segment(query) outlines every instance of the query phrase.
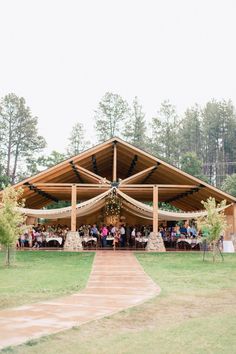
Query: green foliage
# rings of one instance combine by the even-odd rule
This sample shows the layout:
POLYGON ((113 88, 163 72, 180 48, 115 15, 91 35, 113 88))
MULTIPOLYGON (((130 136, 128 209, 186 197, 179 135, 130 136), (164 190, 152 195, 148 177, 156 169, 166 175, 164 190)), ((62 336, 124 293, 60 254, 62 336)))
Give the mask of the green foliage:
POLYGON ((33 116, 29 107, 26 106, 26 103, 23 97, 19 97, 12 93, 2 98, 0 102, 0 150, 1 164, 4 168, 5 175, 9 178, 11 183, 14 183, 19 173, 21 166, 26 159, 33 156, 44 148, 46 144, 45 139, 41 136, 38 135, 38 127, 37 129, 38 118, 33 116))
POLYGON ((173 164, 178 165, 179 161, 179 136, 178 132, 179 126, 179 120, 176 111, 175 107, 168 101, 164 101, 161 105, 160 111, 158 112, 158 116, 152 119, 152 138, 151 151, 154 155, 159 156, 169 162, 173 164))
POLYGON ((54 202, 46 206, 45 209, 57 209, 66 207, 71 206, 71 202, 70 201, 66 201, 60 200, 62 201, 54 202))
POLYGON ((109 92, 107 92, 103 97, 99 103, 99 107, 95 112, 95 119, 96 123, 95 127, 98 138, 100 142, 102 142, 108 139, 118 135, 120 131, 120 127, 121 123, 123 123, 127 116, 128 112, 128 104, 120 95, 109 92))
POLYGON ((204 238, 208 244, 212 246, 213 254, 213 259, 215 262, 215 258, 217 249, 217 244, 221 236, 226 229, 227 228, 226 217, 224 213, 224 208, 222 211, 218 211, 226 206, 226 200, 223 200, 221 203, 217 204, 215 198, 209 197, 206 202, 202 200, 202 203, 207 212, 207 216, 199 217, 197 223, 198 228, 202 230, 204 238))
POLYGON ((53 150, 50 155, 49 155, 45 157, 43 156, 38 159, 38 164, 42 166, 48 168, 55 166, 57 164, 58 164, 66 159, 66 155, 57 151, 53 150))
POLYGON ((159 209, 165 210, 168 211, 179 212, 180 210, 181 209, 177 208, 174 206, 168 203, 164 202, 159 202, 158 205, 159 209))
POLYGON ((52 154, 40 156, 36 158, 31 157, 27 158, 26 163, 27 168, 25 172, 20 175, 20 180, 22 180, 25 178, 29 177, 38 173, 46 169, 54 166, 65 160, 67 157, 67 155, 54 150, 50 153, 52 154))
POLYGON ((236 118, 235 109, 231 101, 222 100, 222 101, 213 100, 208 102, 202 111, 202 129, 203 133, 202 150, 203 159, 205 166, 205 172, 209 177, 210 181, 217 186, 221 185, 226 175, 236 171, 236 164, 232 165, 231 162, 235 162, 236 142, 235 138, 236 124, 236 118))
POLYGON ((9 186, 9 187, 5 188, 3 192, 2 206, 0 210, 0 244, 6 247, 7 251, 6 263, 9 265, 10 261, 9 255, 9 251, 11 247, 15 246, 16 241, 22 233, 24 229, 25 216, 16 208, 21 205, 18 201, 22 194, 22 189, 16 190, 9 186))
POLYGON ((74 156, 80 153, 88 148, 90 144, 90 142, 85 139, 85 133, 84 129, 83 124, 82 124, 78 122, 73 126, 69 139, 69 144, 67 150, 68 157, 69 156, 74 156))
POLYGON ((132 107, 129 111, 129 118, 125 125, 123 133, 124 138, 130 143, 140 148, 145 149, 147 142, 146 129, 145 114, 143 111, 142 105, 139 102, 137 97, 135 97, 133 101, 132 107))
POLYGON ((179 133, 180 144, 181 156, 186 153, 192 152, 197 156, 201 157, 202 147, 202 120, 200 106, 196 105, 187 109, 181 122, 179 133))
POLYGON ((235 197, 236 197, 236 173, 232 174, 231 176, 227 176, 222 186, 222 190, 230 194, 235 197))
POLYGON ((193 152, 188 152, 184 154, 183 154, 180 159, 180 163, 181 169, 191 175, 199 178, 205 181, 206 182, 208 182, 206 176, 203 175, 202 171, 203 169, 201 160, 198 159, 197 155, 193 152))

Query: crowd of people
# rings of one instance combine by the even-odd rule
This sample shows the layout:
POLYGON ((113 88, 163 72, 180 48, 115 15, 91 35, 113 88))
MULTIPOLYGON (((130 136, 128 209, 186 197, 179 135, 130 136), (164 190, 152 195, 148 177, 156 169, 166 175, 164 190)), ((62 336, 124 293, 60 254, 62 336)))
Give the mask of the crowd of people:
MULTIPOLYGON (((99 226, 95 223, 93 225, 87 224, 81 225, 77 230, 81 238, 89 240, 92 239, 96 240, 96 245, 102 248, 110 246, 123 248, 127 247, 134 248, 142 237, 142 242, 146 243, 148 239, 149 235, 152 230, 152 225, 129 225, 121 224, 118 226, 110 224, 110 225, 103 224, 99 226)), ((17 247, 22 248, 28 247, 31 248, 38 248, 56 246, 63 247, 69 227, 66 225, 59 225, 38 225, 30 227, 21 235, 17 242, 17 247)), ((194 224, 181 226, 177 224, 174 226, 159 225, 159 234, 163 239, 164 243, 167 248, 175 248, 179 239, 195 239, 201 237, 194 224)))
POLYGON ((123 224, 116 226, 111 224, 109 225, 104 224, 99 227, 95 224, 91 225, 82 225, 78 230, 81 237, 87 236, 91 236, 96 238, 98 243, 104 248, 110 245, 114 247, 120 246, 121 247, 135 247, 135 239, 138 237, 144 236, 148 237, 151 230, 151 226, 141 226, 139 225, 131 226, 123 224))
POLYGON ((63 246, 66 238, 67 233, 70 229, 65 225, 42 225, 34 225, 26 228, 24 233, 18 239, 16 244, 17 248, 26 248, 24 247, 35 248, 48 247, 57 245, 63 246), (55 238, 61 238, 61 243, 56 243, 55 238))

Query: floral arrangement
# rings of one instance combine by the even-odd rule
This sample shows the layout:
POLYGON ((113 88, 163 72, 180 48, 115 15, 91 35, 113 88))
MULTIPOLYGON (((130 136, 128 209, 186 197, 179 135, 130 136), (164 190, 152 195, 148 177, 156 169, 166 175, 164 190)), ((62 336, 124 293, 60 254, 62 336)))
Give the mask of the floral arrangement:
POLYGON ((114 191, 107 197, 105 204, 105 215, 108 216, 113 215, 115 216, 120 215, 122 203, 120 199, 116 194, 114 191))

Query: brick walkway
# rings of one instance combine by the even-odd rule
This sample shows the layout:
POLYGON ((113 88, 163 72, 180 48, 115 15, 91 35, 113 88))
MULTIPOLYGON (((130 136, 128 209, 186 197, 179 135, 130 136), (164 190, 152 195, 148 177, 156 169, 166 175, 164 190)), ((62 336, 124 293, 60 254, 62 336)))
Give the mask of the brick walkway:
POLYGON ((135 306, 159 294, 160 290, 159 288, 144 271, 131 251, 100 251, 96 253, 91 274, 87 286, 82 292, 64 297, 0 311, 0 349, 7 346, 20 344, 29 340, 61 331, 89 322, 120 311, 130 307, 135 306))

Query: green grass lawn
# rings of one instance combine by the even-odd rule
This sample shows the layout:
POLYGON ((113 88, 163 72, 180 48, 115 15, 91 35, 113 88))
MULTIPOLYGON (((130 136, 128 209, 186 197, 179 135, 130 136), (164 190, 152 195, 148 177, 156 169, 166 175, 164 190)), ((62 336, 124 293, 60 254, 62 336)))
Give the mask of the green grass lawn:
POLYGON ((141 253, 137 254, 138 259, 146 271, 162 288, 161 294, 153 299, 139 306, 76 328, 37 340, 28 342, 27 344, 5 350, 6 353, 25 354, 34 354, 44 352, 50 354, 59 352, 63 353, 100 354, 150 354, 210 354, 217 354, 236 353, 236 254, 225 254, 225 261, 213 264, 209 259, 203 263, 201 253, 176 253, 155 254, 141 253))
MULTIPOLYGON (((18 251, 15 256, 16 260, 14 265, 8 268, 4 266, 2 261, 0 265, 0 308, 12 307, 45 299, 59 296, 80 291, 85 286, 90 273, 94 254, 92 253, 80 253, 41 251, 18 251)), ((2 254, 0 258, 3 259, 2 254)))

